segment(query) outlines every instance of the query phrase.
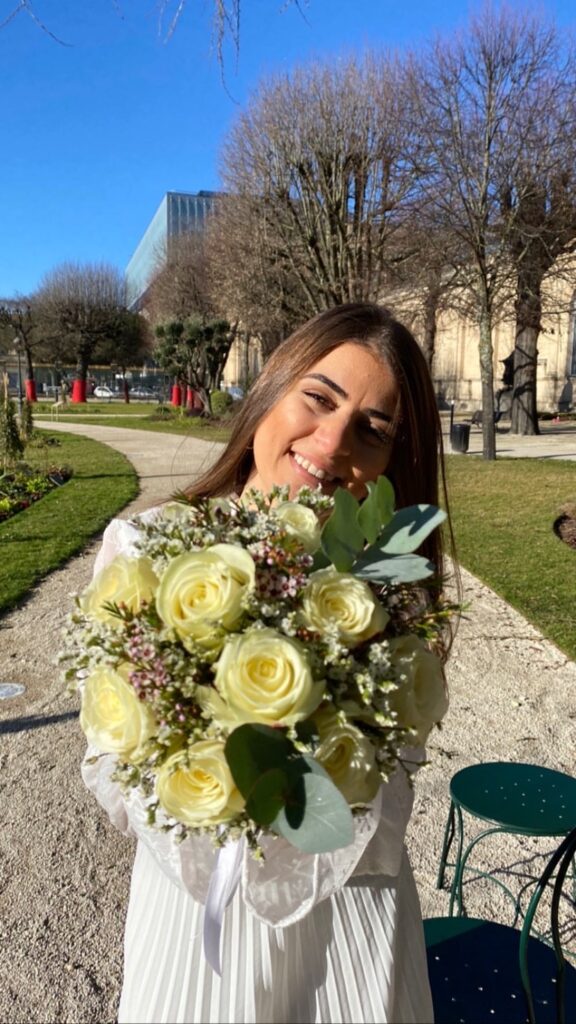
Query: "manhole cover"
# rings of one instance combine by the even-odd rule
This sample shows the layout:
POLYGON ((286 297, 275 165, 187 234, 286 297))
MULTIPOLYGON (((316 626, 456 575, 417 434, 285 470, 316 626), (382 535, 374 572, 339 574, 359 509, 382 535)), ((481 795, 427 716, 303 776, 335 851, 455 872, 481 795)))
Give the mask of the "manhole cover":
POLYGON ((22 684, 14 683, 0 683, 0 699, 7 699, 19 696, 25 692, 25 688, 22 684))

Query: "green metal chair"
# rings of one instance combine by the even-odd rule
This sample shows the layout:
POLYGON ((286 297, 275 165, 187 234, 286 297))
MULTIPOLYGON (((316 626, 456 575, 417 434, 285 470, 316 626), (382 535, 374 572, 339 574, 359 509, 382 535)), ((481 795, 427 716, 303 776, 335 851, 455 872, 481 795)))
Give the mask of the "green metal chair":
POLYGON ((429 918, 424 923, 429 973, 436 1024, 484 1024, 493 1020, 497 1024, 573 1024, 576 1020, 576 970, 566 959, 560 938, 559 911, 561 898, 569 899, 572 919, 576 921, 576 906, 565 890, 566 876, 576 854, 576 828, 565 837, 552 856, 535 888, 520 931, 513 927, 465 917, 429 918), (551 931, 553 947, 531 935, 533 920, 541 899, 555 872, 551 903, 551 931))
POLYGON ((438 889, 444 887, 447 866, 454 869, 450 892, 449 915, 453 916, 455 907, 459 916, 465 913, 463 897, 463 879, 467 869, 476 877, 488 878, 502 889, 515 903, 515 924, 520 914, 519 900, 504 883, 491 874, 468 867, 469 857, 479 842, 491 835, 502 833, 546 837, 558 837, 567 834, 576 824, 576 780, 569 775, 532 764, 508 762, 487 762, 465 768, 454 775, 450 783, 451 804, 445 831, 437 882, 438 889), (463 812, 490 824, 465 844, 463 812), (454 839, 456 843, 455 861, 448 860, 454 839))

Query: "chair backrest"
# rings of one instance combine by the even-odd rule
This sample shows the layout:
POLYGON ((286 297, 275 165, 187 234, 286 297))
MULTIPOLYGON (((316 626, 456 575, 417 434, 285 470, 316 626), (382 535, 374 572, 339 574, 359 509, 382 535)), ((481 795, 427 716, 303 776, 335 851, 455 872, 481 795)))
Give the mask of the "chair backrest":
POLYGON ((529 942, 533 921, 543 894, 556 871, 556 876, 552 890, 551 909, 551 932, 557 967, 557 1017, 559 1024, 565 1024, 565 998, 564 994, 566 959, 560 936, 559 917, 559 909, 567 873, 576 854, 576 827, 563 840, 547 864, 538 882, 528 907, 523 924, 519 951, 520 971, 527 1002, 530 1023, 536 1020, 534 1009, 528 959, 529 942))

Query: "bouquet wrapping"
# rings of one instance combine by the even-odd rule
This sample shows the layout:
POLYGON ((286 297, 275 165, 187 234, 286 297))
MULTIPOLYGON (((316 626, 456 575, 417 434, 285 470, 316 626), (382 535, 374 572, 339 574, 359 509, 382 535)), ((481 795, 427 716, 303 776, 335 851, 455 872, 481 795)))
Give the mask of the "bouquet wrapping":
POLYGON ((115 757, 114 779, 126 790, 137 786, 146 801, 150 827, 174 830, 174 835, 209 834, 218 846, 243 835, 258 856, 260 836, 272 832, 308 853, 326 852, 349 844, 353 836, 353 816, 362 812, 398 765, 400 751, 406 744, 423 743, 434 723, 440 721, 447 707, 441 660, 432 648, 449 610, 429 598, 422 581, 433 574, 433 566, 414 552, 445 515, 429 505, 395 511, 392 486, 380 477, 361 505, 343 489, 331 497, 303 488, 293 502, 280 487, 267 497, 254 492, 248 501, 222 498, 172 502, 160 508, 152 519, 135 521, 139 536, 137 556, 118 555, 78 598, 68 626, 63 654, 67 678, 82 691, 81 725, 92 746, 115 757))

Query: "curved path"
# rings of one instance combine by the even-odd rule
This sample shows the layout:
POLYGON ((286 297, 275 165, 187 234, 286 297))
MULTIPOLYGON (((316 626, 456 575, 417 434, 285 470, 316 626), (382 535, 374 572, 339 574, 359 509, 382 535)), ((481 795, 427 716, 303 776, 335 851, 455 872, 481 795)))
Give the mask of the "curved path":
MULTIPOLYGON (((24 683, 24 696, 0 704, 0 948, 0 1019, 9 1022, 114 1022, 121 979, 122 936, 133 850, 131 842, 114 831, 80 782, 79 769, 84 743, 77 721, 77 700, 65 694, 55 662, 61 628, 74 592, 82 589, 89 580, 97 542, 41 583, 23 607, 0 620, 0 680, 24 683)), ((451 707, 443 730, 434 732, 429 747, 431 766, 418 776, 417 798, 408 841, 425 914, 446 913, 448 897, 434 888, 451 774, 478 760, 522 760, 572 772, 575 743, 576 666, 495 594, 465 572, 463 584, 472 609, 460 626, 449 664, 451 707)), ((123 451, 135 465, 141 481, 140 497, 123 511, 124 516, 163 499, 187 483, 213 457, 215 446, 200 441, 134 430, 60 423, 54 428, 83 433, 123 451)), ((501 839, 490 847, 492 861, 518 871, 518 862, 538 863, 537 855, 551 845, 525 840, 522 846, 501 839)), ((469 909, 490 912, 483 889, 469 909)), ((500 915, 508 910, 497 899, 489 904, 500 915)))

